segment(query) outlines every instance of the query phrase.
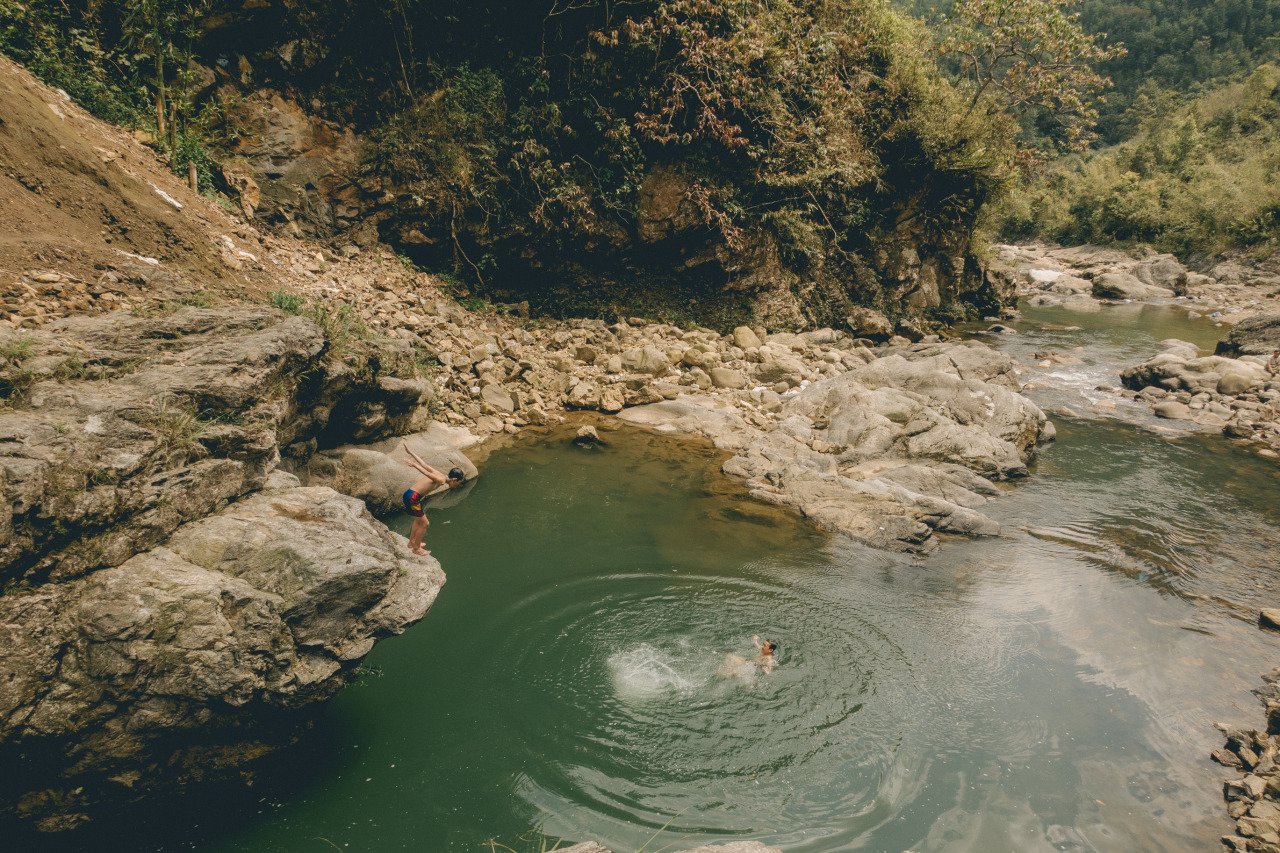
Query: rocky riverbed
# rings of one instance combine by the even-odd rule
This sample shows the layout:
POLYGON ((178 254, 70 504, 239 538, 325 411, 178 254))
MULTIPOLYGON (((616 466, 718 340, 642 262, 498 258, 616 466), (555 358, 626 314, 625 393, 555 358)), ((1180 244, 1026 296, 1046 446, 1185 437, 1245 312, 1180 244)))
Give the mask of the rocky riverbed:
MULTIPOLYGON (((1224 782, 1223 791, 1229 816, 1236 821, 1236 833, 1222 838, 1227 849, 1241 853, 1275 853, 1280 850, 1280 765, 1276 762, 1280 751, 1280 668, 1264 676, 1265 686, 1255 691, 1266 707, 1266 730, 1253 730, 1227 725, 1218 726, 1226 737, 1224 746, 1213 753, 1213 759, 1226 767, 1245 772, 1244 777, 1224 782)), ((1280 628, 1280 612, 1265 613, 1263 619, 1272 629, 1280 628)))
POLYGON ((1060 306, 1087 312, 1099 310, 1106 301, 1175 300, 1194 315, 1209 316, 1213 321, 1231 325, 1258 314, 1272 312, 1280 293, 1280 274, 1273 260, 1252 263, 1243 259, 1219 258, 1190 269, 1174 256, 1141 249, 1130 251, 1097 246, 1060 247, 1042 244, 998 245, 993 267, 1029 305, 1060 306))
MULTIPOLYGON (((1222 433, 1227 438, 1249 443, 1261 457, 1280 458, 1280 357, 1280 279, 1268 266, 1248 266, 1225 260, 1196 273, 1172 256, 1140 252, 1133 254, 1097 247, 1002 246, 999 263, 1027 305, 1058 307, 1087 314, 1103 310, 1109 305, 1137 302, 1169 305, 1220 327, 1224 336, 1213 355, 1204 353, 1193 343, 1172 338, 1162 342, 1164 349, 1140 364, 1125 366, 1121 375, 1126 397, 1148 405, 1157 417, 1192 430, 1222 433)), ((1071 354, 1046 354, 1047 359, 1071 359, 1071 354)))
MULTIPOLYGON (((1000 526, 977 509, 1001 492, 992 482, 1025 476, 1037 445, 1052 439, 1054 429, 1040 410, 1020 395, 1011 360, 979 343, 905 343, 871 350, 829 330, 800 335, 772 336, 800 350, 852 353, 851 363, 830 377, 779 394, 765 387, 717 396, 689 396, 624 410, 621 419, 660 430, 701 434, 734 455, 724 465, 725 472, 745 481, 756 498, 791 508, 828 530, 839 531, 872 546, 908 550, 928 550, 938 545, 933 531, 977 535, 999 535, 1000 526)), ((823 357, 819 363, 845 365, 845 357, 823 357)))
MULTIPOLYGON (((111 133, 34 83, 19 92, 42 139, 93 137, 58 155, 98 181, 23 185, 51 215, 102 185, 113 191, 102 207, 128 228, 74 230, 74 249, 49 237, 0 255, 5 289, 0 315, 0 484, 11 510, 1 518, 0 666, 11 687, 0 698, 0 753, 11 763, 2 807, 50 829, 72 828, 115 799, 144 797, 158 786, 237 771, 297 735, 313 708, 345 685, 375 642, 422 619, 445 581, 438 562, 416 557, 370 513, 394 512, 413 471, 404 462, 402 443, 437 465, 478 473, 466 453, 479 441, 588 410, 661 431, 704 435, 728 455, 723 471, 745 483, 753 495, 876 548, 924 552, 938 547, 937 533, 996 536, 1001 526, 981 508, 1030 471, 1036 448, 1054 437, 1053 425, 1025 396, 1013 360, 981 343, 944 340, 911 319, 892 320, 873 309, 851 309, 844 328, 795 332, 745 325, 726 332, 635 317, 567 320, 528 317, 527 305, 491 305, 416 269, 378 245, 310 241, 268 233, 189 192, 125 134, 111 133)), ((1030 303, 1097 312, 1124 300, 1170 302, 1236 328, 1213 357, 1177 341, 1124 374, 1131 393, 1165 416, 1255 443, 1266 456, 1280 447, 1279 386, 1267 357, 1280 325, 1265 316, 1280 284, 1266 269, 1226 262, 1196 273, 1169 257, 1084 248, 1003 247, 1003 276, 1030 303)), ((1232 801, 1246 850, 1272 850, 1268 787, 1249 781, 1232 801)), ((1229 754, 1259 779, 1271 772, 1272 736, 1233 732, 1229 754)), ((23 155, 24 176, 51 165, 23 155)))

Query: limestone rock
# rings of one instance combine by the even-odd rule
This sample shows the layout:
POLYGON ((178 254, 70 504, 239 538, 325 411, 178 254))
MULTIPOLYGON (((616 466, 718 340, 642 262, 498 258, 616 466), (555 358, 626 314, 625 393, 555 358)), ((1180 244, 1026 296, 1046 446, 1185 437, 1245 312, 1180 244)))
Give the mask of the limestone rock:
POLYGON ((384 515, 401 510, 403 492, 422 476, 409 462, 405 445, 431 466, 445 473, 457 466, 470 481, 478 475, 478 469, 462 451, 479 440, 468 431, 435 422, 424 432, 366 445, 350 445, 317 454, 298 472, 307 485, 329 487, 343 494, 363 500, 372 512, 384 515))
POLYGON ((744 351, 753 348, 757 348, 761 346, 762 342, 758 335, 750 327, 744 326, 739 326, 733 330, 732 337, 735 345, 744 351))
POLYGON ((634 372, 652 375, 662 375, 668 372, 670 368, 670 363, 665 352, 653 346, 646 346, 641 348, 635 348, 625 351, 621 358, 622 366, 627 370, 634 372))
POLYGON ((1120 376, 1125 387, 1140 390, 1148 386, 1157 386, 1170 390, 1196 393, 1207 392, 1216 393, 1225 376, 1232 376, 1227 381, 1226 388, 1238 387, 1251 388, 1267 381, 1268 376, 1262 365, 1245 360, 1213 356, 1187 358, 1186 352, 1175 348, 1159 354, 1141 364, 1125 369, 1120 376))
POLYGON ((116 314, 62 320, 30 335, 35 360, 46 365, 31 384, 23 404, 0 412, 0 486, 5 498, 0 518, 0 577, 57 580, 119 563, 158 544, 182 522, 200 518, 260 486, 280 453, 303 452, 360 438, 376 438, 407 425, 423 395, 420 385, 358 371, 323 358, 325 338, 312 321, 260 308, 186 309, 166 316, 144 317, 116 314), (92 367, 99 379, 65 374, 64 363, 92 367))
POLYGON ((1157 404, 1153 409, 1155 415, 1160 418, 1186 420, 1190 419, 1192 415, 1192 410, 1186 404, 1176 401, 1165 401, 1157 404))
POLYGON ((510 414, 515 411, 516 406, 509 392, 499 385, 490 384, 482 387, 480 396, 483 402, 499 412, 510 414))
POLYGON ((1217 346, 1216 354, 1233 356, 1248 355, 1270 356, 1273 352, 1280 349, 1280 314, 1272 313, 1245 319, 1238 323, 1217 346))
POLYGON ((1114 271, 1100 274, 1093 279, 1092 292, 1095 297, 1111 299, 1126 299, 1139 300, 1164 297, 1170 297, 1174 295, 1171 289, 1144 283, 1141 279, 1126 272, 1114 271))
POLYGON ((712 383, 716 388, 729 389, 745 389, 748 385, 749 380, 746 374, 742 371, 724 367, 713 367, 709 372, 712 383))
POLYGON ((868 308, 853 308, 848 315, 847 320, 850 329, 856 336, 878 341, 888 340, 894 333, 894 327, 891 321, 881 312, 868 308))
POLYGON ((63 740, 73 744, 62 765, 23 781, 33 790, 64 790, 72 802, 92 803, 112 783, 99 781, 120 771, 141 769, 147 784, 160 784, 202 748, 254 740, 257 728, 333 695, 378 638, 400 632, 424 616, 445 580, 437 562, 410 554, 405 540, 376 522, 361 503, 324 488, 291 488, 252 496, 209 518, 182 526, 166 544, 79 580, 11 592, 0 598, 0 665, 10 676, 0 700, 0 742, 13 746, 63 740))
POLYGON ((933 530, 973 535, 997 535, 1000 527, 976 509, 999 493, 989 480, 1025 476, 1027 463, 1050 428, 1043 412, 1017 393, 1011 358, 978 344, 911 344, 884 350, 879 357, 788 395, 780 401, 776 422, 761 426, 747 419, 728 401, 713 398, 686 397, 626 410, 621 418, 662 431, 701 434, 735 455, 724 463, 724 472, 747 482, 755 498, 792 508, 820 526, 846 534, 875 547, 922 551, 934 547, 933 530))

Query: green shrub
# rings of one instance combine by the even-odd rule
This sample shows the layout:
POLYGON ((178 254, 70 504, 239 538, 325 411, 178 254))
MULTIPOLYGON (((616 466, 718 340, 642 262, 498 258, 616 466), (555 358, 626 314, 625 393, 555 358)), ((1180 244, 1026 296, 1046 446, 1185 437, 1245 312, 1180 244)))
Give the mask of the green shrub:
POLYGON ((296 315, 301 314, 304 304, 304 300, 302 296, 281 291, 272 291, 269 296, 270 302, 272 306, 289 314, 296 315))

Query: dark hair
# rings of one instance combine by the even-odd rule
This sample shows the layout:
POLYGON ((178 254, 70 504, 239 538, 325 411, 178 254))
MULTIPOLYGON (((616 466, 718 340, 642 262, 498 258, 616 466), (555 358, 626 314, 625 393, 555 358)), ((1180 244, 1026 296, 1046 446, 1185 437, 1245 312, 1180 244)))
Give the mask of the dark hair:
POLYGON ((466 476, 462 469, 455 467, 448 472, 448 478, 451 479, 465 482, 466 476))

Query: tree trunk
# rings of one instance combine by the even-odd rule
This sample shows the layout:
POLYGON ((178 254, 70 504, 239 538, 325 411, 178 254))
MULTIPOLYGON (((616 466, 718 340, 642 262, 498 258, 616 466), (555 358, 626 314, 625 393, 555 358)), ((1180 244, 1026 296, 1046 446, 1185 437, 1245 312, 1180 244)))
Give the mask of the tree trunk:
POLYGON ((177 137, 178 123, 177 104, 174 98, 170 95, 169 100, 170 109, 168 126, 169 138, 169 148, 172 156, 176 156, 177 148, 177 137))
POLYGON ((194 192, 198 192, 198 173, 197 166, 194 160, 192 159, 188 161, 188 181, 190 189, 194 192))
POLYGON ((155 102, 157 129, 157 143, 163 147, 166 141, 166 96, 165 89, 163 56, 157 39, 155 46, 156 76, 155 83, 156 89, 155 102))

